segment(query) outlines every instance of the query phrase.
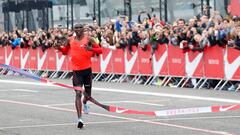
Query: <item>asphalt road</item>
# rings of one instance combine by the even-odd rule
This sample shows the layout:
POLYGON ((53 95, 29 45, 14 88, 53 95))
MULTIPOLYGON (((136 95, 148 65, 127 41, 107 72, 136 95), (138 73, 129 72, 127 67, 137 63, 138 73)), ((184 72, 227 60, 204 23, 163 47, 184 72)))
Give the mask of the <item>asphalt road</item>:
MULTIPOLYGON (((141 115, 132 115, 111 113, 93 104, 90 104, 90 114, 82 116, 86 126, 82 129, 76 129, 77 116, 74 105, 74 98, 75 94, 72 90, 40 83, 30 79, 17 76, 0 76, 0 135, 79 135, 77 134, 86 135, 240 135, 240 110, 215 113, 209 113, 185 115, 162 117, 152 117, 141 115)), ((240 92, 234 92, 207 90, 196 90, 192 89, 176 88, 149 86, 136 85, 124 83, 123 84, 111 83, 104 83, 94 82, 93 97, 102 103, 109 105, 113 105, 131 109, 150 111, 196 107, 201 107, 219 105, 240 104, 240 92)), ((67 84, 71 84, 71 80, 53 80, 55 81, 67 84)))

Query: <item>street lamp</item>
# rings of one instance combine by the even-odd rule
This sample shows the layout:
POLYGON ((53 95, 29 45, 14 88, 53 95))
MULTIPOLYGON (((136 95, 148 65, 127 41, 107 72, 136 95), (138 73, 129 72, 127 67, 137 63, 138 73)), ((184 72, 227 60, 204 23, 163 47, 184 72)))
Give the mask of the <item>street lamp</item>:
MULTIPOLYGON (((9 0, 7 0, 6 5, 6 7, 7 11, 6 9, 7 15, 7 31, 9 35, 10 29, 10 13, 9 13, 10 11, 9 7, 10 8, 9 4, 10 6, 9 0)), ((4 24, 6 24, 5 22, 4 24)), ((4 19, 4 21, 5 21, 5 20, 4 19)), ((5 26, 5 28, 6 28, 6 27, 5 26)))
POLYGON ((207 15, 209 19, 210 17, 210 0, 206 0, 207 11, 207 15))
POLYGON ((101 25, 101 4, 100 0, 98 0, 98 23, 100 27, 101 25))
POLYGON ((96 0, 93 0, 93 20, 97 19, 96 18, 96 0))
POLYGON ((168 11, 167 5, 168 7, 167 2, 167 0, 159 0, 159 8, 160 20, 163 20, 163 18, 166 23, 168 20, 168 14, 167 9, 168 11))
POLYGON ((128 15, 130 21, 131 19, 132 21, 132 13, 131 0, 124 0, 124 15, 127 15, 128 15), (128 10, 128 14, 127 14, 127 10, 128 10))
POLYGON ((69 8, 69 0, 65 1, 67 2, 67 30, 69 27, 69 12, 68 14, 69 8))
POLYGON ((72 24, 71 28, 73 29, 74 22, 73 11, 73 0, 71 0, 71 26, 72 24))

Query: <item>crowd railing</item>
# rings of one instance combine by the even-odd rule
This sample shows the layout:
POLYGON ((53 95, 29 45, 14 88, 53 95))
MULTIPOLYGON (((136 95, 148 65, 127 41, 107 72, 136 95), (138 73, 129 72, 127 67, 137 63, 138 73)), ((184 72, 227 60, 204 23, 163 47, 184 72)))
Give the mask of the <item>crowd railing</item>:
MULTIPOLYGON (((139 47, 133 46, 132 53, 127 49, 110 50, 106 48, 103 49, 103 55, 92 57, 92 68, 95 75, 94 80, 97 81, 101 80, 108 82, 116 78, 116 82, 122 82, 128 78, 131 78, 131 83, 137 83, 144 75, 146 78, 144 85, 149 85, 153 83, 156 78, 161 77, 163 78, 163 82, 162 86, 166 86, 173 78, 180 78, 176 87, 183 87, 191 79, 197 79, 197 85, 193 88, 202 88, 205 83, 210 79, 220 80, 214 89, 216 90, 220 90, 230 81, 240 81, 240 51, 233 48, 226 48, 218 46, 207 47, 202 51, 184 51, 177 46, 163 44, 159 45, 152 57, 151 54, 151 48, 148 44, 147 49, 145 52, 139 47)), ((43 74, 51 73, 48 77, 52 78, 61 72, 60 78, 65 78, 71 71, 71 57, 67 55, 62 55, 62 53, 57 51, 53 48, 48 49, 44 52, 39 48, 35 49, 19 48, 12 49, 10 46, 0 47, 0 63, 8 64, 18 68, 34 71, 35 75, 41 71, 43 74)), ((0 74, 4 74, 4 70, 1 70, 0 74)))

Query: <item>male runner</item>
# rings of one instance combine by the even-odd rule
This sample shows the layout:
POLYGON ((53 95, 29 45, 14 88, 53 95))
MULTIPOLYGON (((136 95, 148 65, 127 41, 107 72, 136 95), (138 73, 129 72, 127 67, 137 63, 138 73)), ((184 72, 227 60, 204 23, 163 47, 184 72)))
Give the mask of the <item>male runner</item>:
MULTIPOLYGON (((83 102, 83 112, 86 114, 90 113, 89 112, 87 103, 88 97, 91 97, 92 81, 92 80, 91 57, 95 54, 101 54, 102 52, 102 48, 98 47, 100 46, 93 41, 88 35, 89 34, 85 34, 87 29, 86 30, 82 24, 76 24, 74 27, 75 34, 76 35, 69 38, 66 46, 58 48, 63 54, 67 54, 70 47, 71 49, 70 53, 73 73, 73 86, 80 87, 84 86, 85 90, 83 102)), ((78 123, 77 128, 82 128, 84 124, 83 125, 82 116, 82 102, 81 100, 82 96, 82 92, 78 90, 75 90, 76 94, 75 102, 75 106, 77 111, 78 119, 78 123)))

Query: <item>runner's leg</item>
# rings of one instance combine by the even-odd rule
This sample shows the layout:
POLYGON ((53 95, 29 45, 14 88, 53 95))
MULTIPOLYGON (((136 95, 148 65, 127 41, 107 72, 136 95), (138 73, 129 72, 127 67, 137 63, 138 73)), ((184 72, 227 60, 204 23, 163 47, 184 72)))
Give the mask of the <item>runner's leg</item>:
MULTIPOLYGON (((77 111, 78 121, 78 128, 82 128, 83 126, 83 122, 81 118, 82 116, 82 102, 81 100, 82 96, 82 92, 77 90, 75 90, 76 94, 75 101, 75 106, 77 111)), ((75 86, 82 87, 83 83, 83 75, 82 77, 79 71, 73 71, 73 85, 75 86)))

